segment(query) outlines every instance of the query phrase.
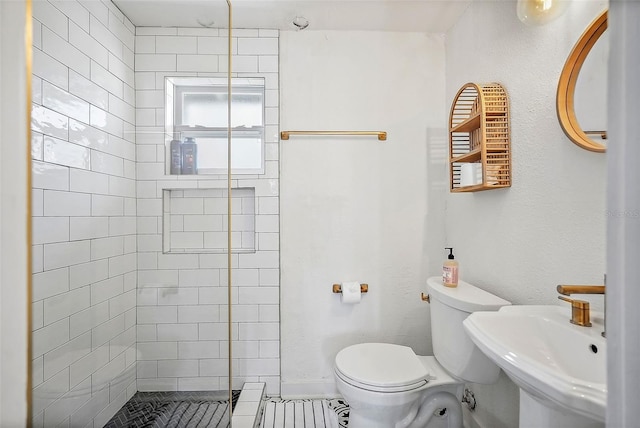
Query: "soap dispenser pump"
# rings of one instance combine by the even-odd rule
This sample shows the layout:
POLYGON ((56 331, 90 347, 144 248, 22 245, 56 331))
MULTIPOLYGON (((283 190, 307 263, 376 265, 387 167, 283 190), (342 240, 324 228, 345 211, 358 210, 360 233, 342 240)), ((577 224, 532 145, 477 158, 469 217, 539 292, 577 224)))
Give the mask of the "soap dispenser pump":
POLYGON ((444 249, 449 250, 449 254, 447 258, 443 264, 443 284, 448 287, 457 287, 458 283, 458 270, 459 266, 458 262, 454 258, 453 251, 453 247, 447 247, 444 249))

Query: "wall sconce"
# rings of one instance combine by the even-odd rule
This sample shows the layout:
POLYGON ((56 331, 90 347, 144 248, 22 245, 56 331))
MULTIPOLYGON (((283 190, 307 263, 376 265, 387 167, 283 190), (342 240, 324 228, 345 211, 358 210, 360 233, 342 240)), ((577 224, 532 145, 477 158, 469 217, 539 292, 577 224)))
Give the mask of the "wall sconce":
POLYGON ((524 24, 535 26, 540 25, 544 25, 554 20, 563 14, 566 10, 569 4, 569 0, 517 0, 517 16, 524 24))

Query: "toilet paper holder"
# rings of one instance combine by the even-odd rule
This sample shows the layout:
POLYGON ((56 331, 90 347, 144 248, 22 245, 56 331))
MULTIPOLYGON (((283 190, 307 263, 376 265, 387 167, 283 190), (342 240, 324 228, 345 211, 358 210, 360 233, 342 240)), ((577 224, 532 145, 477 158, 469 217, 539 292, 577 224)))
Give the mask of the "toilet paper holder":
MULTIPOLYGON (((333 293, 342 293, 342 286, 339 284, 333 284, 333 285, 332 289, 333 293)), ((360 287, 361 293, 367 293, 368 291, 368 284, 360 284, 360 287)))

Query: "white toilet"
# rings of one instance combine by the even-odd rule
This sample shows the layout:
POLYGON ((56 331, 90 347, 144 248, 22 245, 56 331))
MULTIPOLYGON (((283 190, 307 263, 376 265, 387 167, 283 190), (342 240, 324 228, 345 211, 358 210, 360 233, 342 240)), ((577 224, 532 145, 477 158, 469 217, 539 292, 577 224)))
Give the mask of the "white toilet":
POLYGON ((495 383, 501 370, 483 354, 466 335, 461 322, 471 313, 478 311, 495 311, 509 302, 460 280, 457 288, 444 287, 441 277, 428 278, 427 287, 430 298, 432 340, 434 356, 417 356, 410 347, 385 343, 367 343, 352 345, 341 350, 335 357, 335 374, 337 389, 349 404, 349 428, 429 428, 445 417, 448 428, 462 428, 461 399, 465 382, 484 383, 495 383))

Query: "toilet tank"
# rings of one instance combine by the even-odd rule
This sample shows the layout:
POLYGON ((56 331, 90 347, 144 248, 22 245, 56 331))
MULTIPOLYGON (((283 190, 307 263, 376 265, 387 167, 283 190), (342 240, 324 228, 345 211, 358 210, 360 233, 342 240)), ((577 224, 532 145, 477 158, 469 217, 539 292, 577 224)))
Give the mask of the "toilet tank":
POLYGON ((469 382, 488 384, 496 382, 499 374, 500 369, 476 347, 467 335, 463 328, 463 322, 470 313, 480 311, 495 311, 511 303, 505 300, 463 281, 459 281, 458 286, 453 288, 443 286, 441 277, 430 277, 427 282, 427 287, 430 298, 431 328, 433 349, 434 355, 439 363, 451 374, 459 379, 469 382))

